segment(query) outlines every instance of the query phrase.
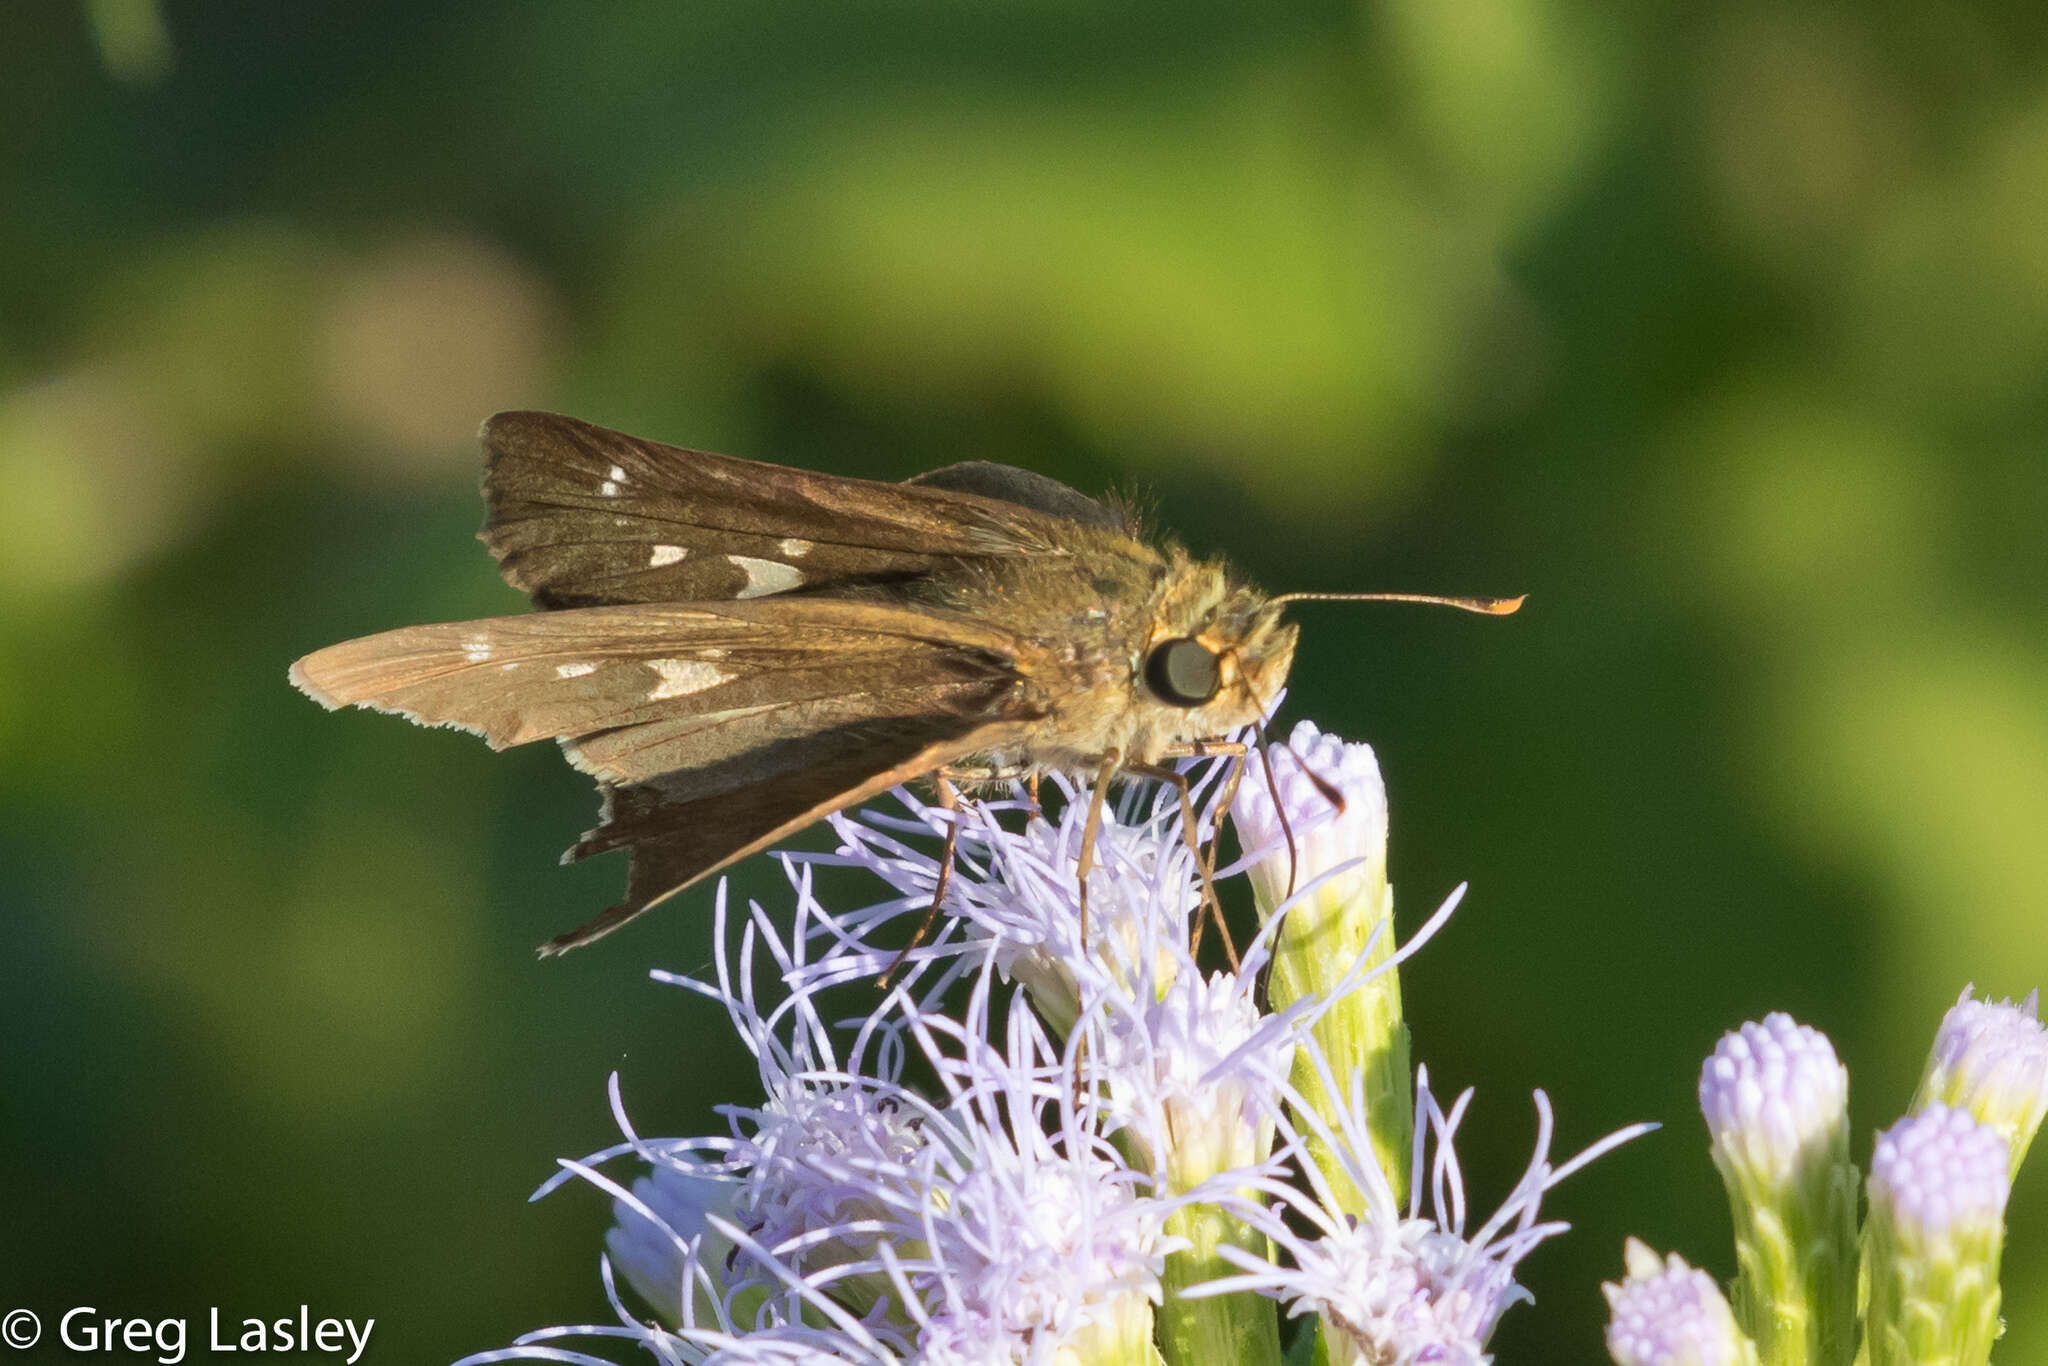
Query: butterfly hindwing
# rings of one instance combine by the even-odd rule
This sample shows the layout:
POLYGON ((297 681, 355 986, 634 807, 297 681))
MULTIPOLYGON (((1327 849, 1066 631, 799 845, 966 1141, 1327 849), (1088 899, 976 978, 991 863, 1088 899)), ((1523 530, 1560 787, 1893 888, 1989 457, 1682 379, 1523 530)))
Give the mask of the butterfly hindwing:
POLYGON ((542 954, 560 953, 603 936, 677 892, 831 814, 968 755, 1004 748, 1023 734, 1023 721, 976 722, 954 714, 900 718, 822 731, 787 744, 788 774, 707 795, 677 781, 694 775, 671 775, 635 785, 604 788, 601 823, 564 854, 565 863, 622 848, 630 851, 625 898, 588 923, 543 945, 542 954))

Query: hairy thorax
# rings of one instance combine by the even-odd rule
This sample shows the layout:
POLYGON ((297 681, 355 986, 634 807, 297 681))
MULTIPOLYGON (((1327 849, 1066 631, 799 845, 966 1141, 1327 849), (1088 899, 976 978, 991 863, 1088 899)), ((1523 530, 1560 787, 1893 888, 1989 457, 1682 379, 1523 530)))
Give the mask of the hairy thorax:
POLYGON ((1153 765, 1202 743, 1225 740, 1269 711, 1290 667, 1296 634, 1256 590, 1238 583, 1221 563, 1194 561, 1176 546, 1156 550, 1111 533, 1100 533, 1101 547, 1082 539, 1071 555, 1071 573, 988 574, 949 606, 1014 632, 1029 656, 1020 672, 1031 681, 1024 701, 1042 716, 1016 748, 998 757, 1006 770, 1087 773, 1112 760, 1122 765, 1153 765), (1162 698, 1147 684, 1146 661, 1163 642, 1197 641, 1215 661, 1216 692, 1199 706, 1162 698))

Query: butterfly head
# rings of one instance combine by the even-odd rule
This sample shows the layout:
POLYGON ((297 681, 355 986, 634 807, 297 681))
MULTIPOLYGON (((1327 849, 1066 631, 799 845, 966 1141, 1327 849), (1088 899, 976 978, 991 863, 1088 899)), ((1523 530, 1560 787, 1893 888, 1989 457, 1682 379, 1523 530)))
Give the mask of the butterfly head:
POLYGON ((1190 566, 1165 596, 1139 664, 1144 693, 1177 717, 1179 739, 1215 738, 1257 722, 1271 712, 1287 679, 1298 639, 1299 626, 1283 620, 1284 609, 1290 602, 1314 600, 1421 602, 1489 615, 1506 615, 1518 609, 1522 600, 1421 595, 1296 593, 1270 597, 1232 581, 1220 565, 1190 566))
POLYGON ((1137 664, 1143 694, 1165 711, 1176 740, 1218 738, 1261 720, 1276 703, 1291 666, 1299 627, 1281 620, 1281 609, 1257 590, 1232 582, 1220 565, 1192 566, 1166 594, 1137 664))

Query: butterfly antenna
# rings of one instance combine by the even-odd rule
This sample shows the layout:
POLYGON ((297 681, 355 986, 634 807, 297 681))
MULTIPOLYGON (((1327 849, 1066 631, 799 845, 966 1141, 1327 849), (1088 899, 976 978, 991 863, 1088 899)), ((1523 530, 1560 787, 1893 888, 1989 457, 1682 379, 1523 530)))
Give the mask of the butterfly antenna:
POLYGON ((1273 605, 1301 601, 1398 602, 1443 606, 1482 615, 1502 616, 1514 614, 1524 604, 1527 594, 1509 598, 1474 596, 1450 596, 1403 593, 1366 593, 1299 592, 1280 595, 1267 600, 1273 605))

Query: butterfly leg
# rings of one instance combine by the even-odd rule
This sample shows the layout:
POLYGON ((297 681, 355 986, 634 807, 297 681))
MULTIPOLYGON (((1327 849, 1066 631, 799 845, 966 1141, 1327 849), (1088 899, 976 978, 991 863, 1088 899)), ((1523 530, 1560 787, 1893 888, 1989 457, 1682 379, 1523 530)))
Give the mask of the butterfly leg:
POLYGON ((1195 740, 1171 745, 1161 751, 1161 758, 1177 758, 1244 757, 1248 752, 1248 746, 1242 741, 1195 740))
POLYGON ((944 847, 932 899, 911 939, 901 950, 877 983, 879 988, 886 991, 911 954, 928 936, 946 896, 956 861, 959 817, 958 791, 942 768, 933 776, 938 805, 952 815, 947 824, 944 847))
POLYGON ((1205 856, 1200 839, 1198 821, 1187 775, 1178 770, 1162 766, 1133 766, 1128 771, 1169 784, 1177 793, 1182 814, 1184 839, 1194 861, 1201 887, 1201 914, 1197 917, 1190 939, 1190 953, 1198 953, 1204 927, 1211 919, 1216 924, 1231 968, 1235 972, 1240 964, 1213 881, 1213 836, 1209 854, 1205 856))
POLYGON ((1103 758, 1091 791, 1089 811, 1084 825, 1077 860, 1079 939, 1084 951, 1088 942, 1088 879, 1094 867, 1095 854, 1109 785, 1120 766, 1120 752, 1112 750, 1103 758))
MULTIPOLYGON (((1233 756, 1217 800, 1216 810, 1220 813, 1229 813, 1246 770, 1247 756, 1241 753, 1233 756)), ((1213 899, 1215 873, 1220 847, 1220 828, 1221 818, 1219 814, 1219 829, 1213 832, 1201 865, 1205 885, 1213 899)), ((1222 915, 1219 899, 1217 904, 1217 926, 1222 935, 1227 956, 1233 971, 1239 967, 1239 961, 1222 915)), ((1193 948, 1199 950, 1200 929, 1198 925, 1193 948)))
MULTIPOLYGON (((1109 786, 1120 767, 1121 751, 1111 750, 1103 758, 1091 790, 1089 810, 1084 825, 1076 862, 1078 895, 1079 944, 1083 953, 1087 953, 1089 928, 1088 879, 1092 872, 1109 786)), ((1074 1106, 1078 1109, 1086 1101, 1085 1066, 1090 1039, 1084 1034, 1076 1046, 1071 1081, 1074 1106)))
MULTIPOLYGON (((1168 752, 1170 757, 1202 758, 1216 756, 1229 757, 1232 761, 1217 799, 1216 810, 1220 813, 1229 813, 1246 770, 1249 748, 1243 741, 1194 741, 1173 747, 1168 752)), ((1205 901, 1211 909, 1233 970, 1238 967, 1238 959, 1222 911, 1220 900, 1214 889, 1214 878, 1219 849, 1220 817, 1219 830, 1213 833, 1206 853, 1197 849, 1196 854, 1203 881, 1205 901)), ((1184 818, 1191 829, 1194 819, 1188 813, 1190 802, 1184 778, 1181 782, 1184 818)), ((1199 951, 1202 923, 1198 922, 1191 943, 1191 951, 1199 951)))
MULTIPOLYGON (((1193 741, 1169 747, 1164 753, 1165 758, 1190 758, 1227 757, 1233 760, 1219 796, 1216 809, 1221 813, 1228 813, 1241 783, 1250 748, 1242 741, 1193 741)), ((1217 853, 1216 843, 1213 837, 1203 865, 1206 878, 1212 889, 1217 853)), ((1188 799, 1184 790, 1184 809, 1188 799)))
MULTIPOLYGON (((1232 808, 1246 770, 1248 756, 1241 754, 1234 757, 1217 799, 1217 811, 1227 814, 1232 808)), ((1219 841, 1212 836, 1204 865, 1206 874, 1213 883, 1219 848, 1219 841)))

